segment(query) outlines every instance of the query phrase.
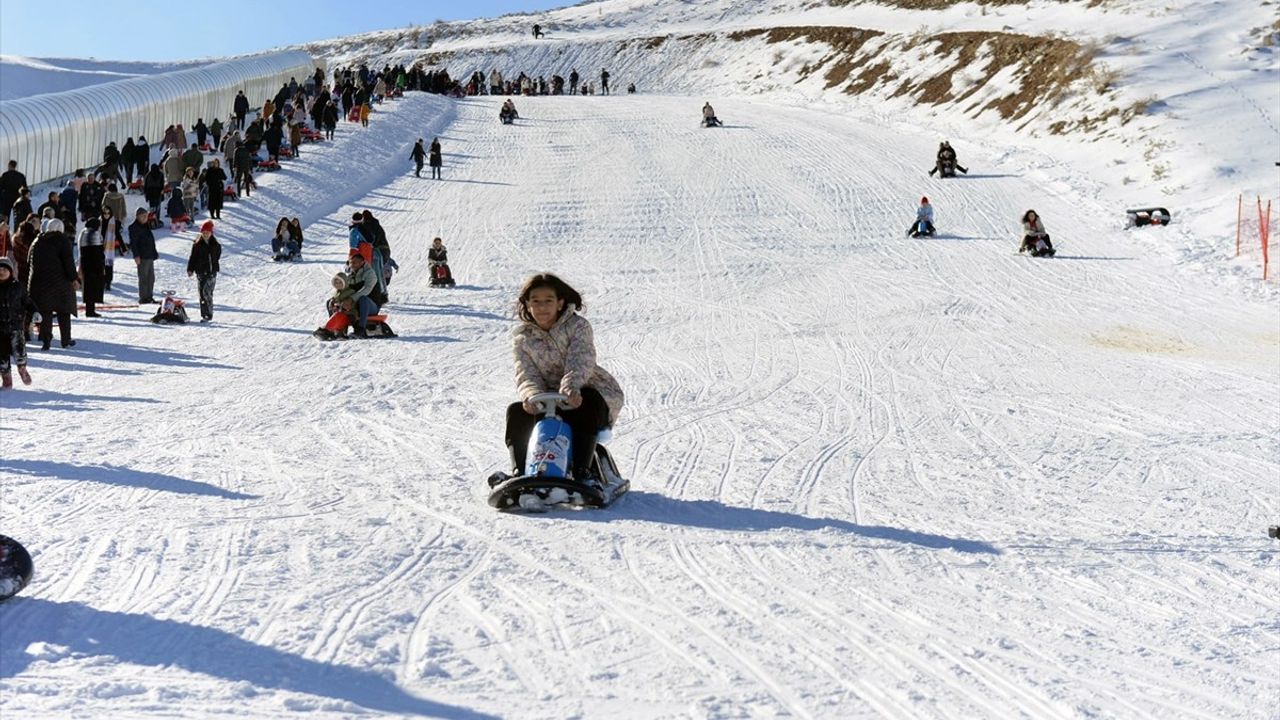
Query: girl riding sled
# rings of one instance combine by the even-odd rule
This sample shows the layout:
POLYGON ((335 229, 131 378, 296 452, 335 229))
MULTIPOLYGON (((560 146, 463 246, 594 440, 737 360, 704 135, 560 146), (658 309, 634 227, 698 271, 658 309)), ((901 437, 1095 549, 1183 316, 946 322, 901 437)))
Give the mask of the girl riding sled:
POLYGON ((616 380, 597 365, 592 326, 579 312, 584 305, 581 295, 557 276, 543 272, 529 278, 521 290, 515 309, 521 322, 513 334, 516 383, 521 401, 508 407, 505 441, 509 449, 514 474, 521 475, 525 466, 528 439, 540 416, 537 407, 527 401, 535 395, 546 392, 559 392, 569 397, 561 416, 572 429, 571 459, 573 479, 586 484, 600 483, 593 475, 592 464, 598 431, 613 425, 623 405, 625 395, 616 380))

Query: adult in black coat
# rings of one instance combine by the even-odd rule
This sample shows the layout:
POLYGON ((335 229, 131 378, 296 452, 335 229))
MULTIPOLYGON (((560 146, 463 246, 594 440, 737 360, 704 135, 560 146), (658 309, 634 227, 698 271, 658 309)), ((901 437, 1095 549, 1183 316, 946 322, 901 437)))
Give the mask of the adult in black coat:
POLYGON ((280 123, 272 122, 263 134, 263 140, 266 146, 269 158, 278 161, 279 152, 283 139, 283 131, 280 123))
POLYGON ((234 100, 233 108, 235 119, 237 129, 244 130, 245 126, 245 119, 249 109, 249 100, 244 94, 243 90, 240 90, 234 100))
POLYGON ((0 219, 7 221, 13 206, 20 196, 20 190, 28 185, 24 174, 18 171, 16 160, 10 160, 6 171, 0 175, 0 219))
POLYGON ((228 178, 226 172, 220 167, 220 160, 215 158, 211 162, 209 167, 204 171, 204 180, 207 190, 207 208, 212 219, 220 219, 220 214, 224 201, 224 189, 228 178))
POLYGON ((128 228, 130 251, 133 255, 137 270, 139 303, 154 303, 154 263, 159 257, 153 232, 147 222, 147 210, 138 208, 135 221, 128 228))
POLYGON ((11 225, 16 226, 24 221, 29 215, 33 213, 33 208, 31 198, 31 192, 29 188, 23 188, 17 201, 13 206, 14 221, 11 225))
POLYGON ((135 146, 134 161, 136 169, 136 174, 140 177, 145 176, 151 164, 150 157, 150 148, 145 136, 140 135, 135 146))
POLYGON ((159 213, 159 209, 163 199, 165 179, 164 173, 158 164, 152 164, 144 179, 144 193, 146 201, 152 212, 159 213))
POLYGON ((204 123, 203 118, 198 118, 197 122, 193 128, 194 132, 196 133, 198 146, 205 146, 209 130, 208 126, 204 123))
POLYGON ((442 179, 441 173, 442 163, 442 152, 440 143, 438 138, 434 138, 430 146, 430 151, 429 162, 431 169, 433 179, 442 179))
POLYGON ((134 178, 136 161, 137 151, 133 138, 129 137, 120 152, 120 161, 125 172, 127 183, 131 184, 134 178))
POLYGON ((424 165, 426 157, 426 151, 423 146, 423 139, 419 137, 411 153, 411 158, 414 162, 416 167, 415 172, 415 177, 420 177, 420 172, 424 165))
POLYGON ((87 177, 85 182, 81 185, 78 200, 78 207, 82 219, 99 216, 102 200, 105 194, 105 189, 96 179, 95 174, 90 173, 87 177))
POLYGON ((73 257, 71 241, 63 234, 63 223, 57 220, 50 220, 47 226, 47 230, 36 238, 30 249, 30 273, 28 290, 32 299, 40 310, 43 316, 39 325, 39 337, 45 350, 49 349, 52 338, 52 315, 57 314, 62 348, 69 347, 75 344, 71 337, 71 317, 76 311, 77 272, 73 257))

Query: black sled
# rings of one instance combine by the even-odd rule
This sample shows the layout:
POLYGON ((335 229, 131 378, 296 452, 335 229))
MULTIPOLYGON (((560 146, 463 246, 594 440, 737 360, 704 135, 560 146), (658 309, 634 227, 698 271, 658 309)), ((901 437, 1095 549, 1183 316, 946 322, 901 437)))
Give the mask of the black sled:
POLYGON ((32 558, 25 548, 15 540, 7 536, 0 535, 0 601, 6 600, 12 597, 22 590, 30 581, 34 570, 32 558))
POLYGON ((498 472, 488 478, 490 489, 488 501, 491 506, 503 511, 524 512, 545 512, 557 506, 576 508, 590 507, 599 508, 606 507, 629 490, 629 481, 623 478, 610 454, 601 442, 597 443, 591 467, 592 474, 599 482, 585 482, 574 478, 568 469, 571 465, 568 453, 572 443, 568 425, 556 415, 556 409, 567 397, 558 393, 544 393, 529 399, 541 407, 544 415, 533 430, 528 447, 529 458, 525 466, 525 474, 516 476, 498 472))
POLYGON ((1126 209, 1127 221, 1127 227, 1161 226, 1170 224, 1172 214, 1165 208, 1159 207, 1126 209))

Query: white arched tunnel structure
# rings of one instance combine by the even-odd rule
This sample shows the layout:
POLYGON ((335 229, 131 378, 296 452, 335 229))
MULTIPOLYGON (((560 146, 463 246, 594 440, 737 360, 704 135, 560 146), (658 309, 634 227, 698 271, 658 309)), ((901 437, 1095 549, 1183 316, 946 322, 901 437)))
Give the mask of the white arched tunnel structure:
POLYGON ((0 104, 0 164, 15 159, 31 185, 67 175, 78 168, 92 168, 101 163, 103 150, 112 140, 122 147, 126 138, 145 135, 151 143, 159 143, 168 125, 181 123, 189 130, 199 117, 210 123, 217 116, 224 120, 231 115, 234 96, 243 89, 252 106, 259 107, 293 76, 301 84, 318 66, 309 54, 301 51, 285 51, 219 62, 198 68, 94 85, 80 89, 13 100, 0 104))

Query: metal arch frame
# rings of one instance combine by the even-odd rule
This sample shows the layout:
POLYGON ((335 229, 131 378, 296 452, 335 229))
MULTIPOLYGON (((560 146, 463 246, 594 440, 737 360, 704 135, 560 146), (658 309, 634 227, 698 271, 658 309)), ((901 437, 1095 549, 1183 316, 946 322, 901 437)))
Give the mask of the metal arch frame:
POLYGON ((59 178, 79 168, 95 168, 101 164, 102 149, 112 140, 120 147, 122 139, 144 134, 152 145, 161 141, 167 124, 191 125, 197 119, 224 118, 230 113, 235 92, 244 89, 252 107, 273 96, 289 77, 304 78, 324 64, 303 51, 285 51, 212 63, 207 66, 151 76, 121 80, 65 92, 6 101, 0 108, 0 155, 0 163, 15 158, 31 185, 59 178))

